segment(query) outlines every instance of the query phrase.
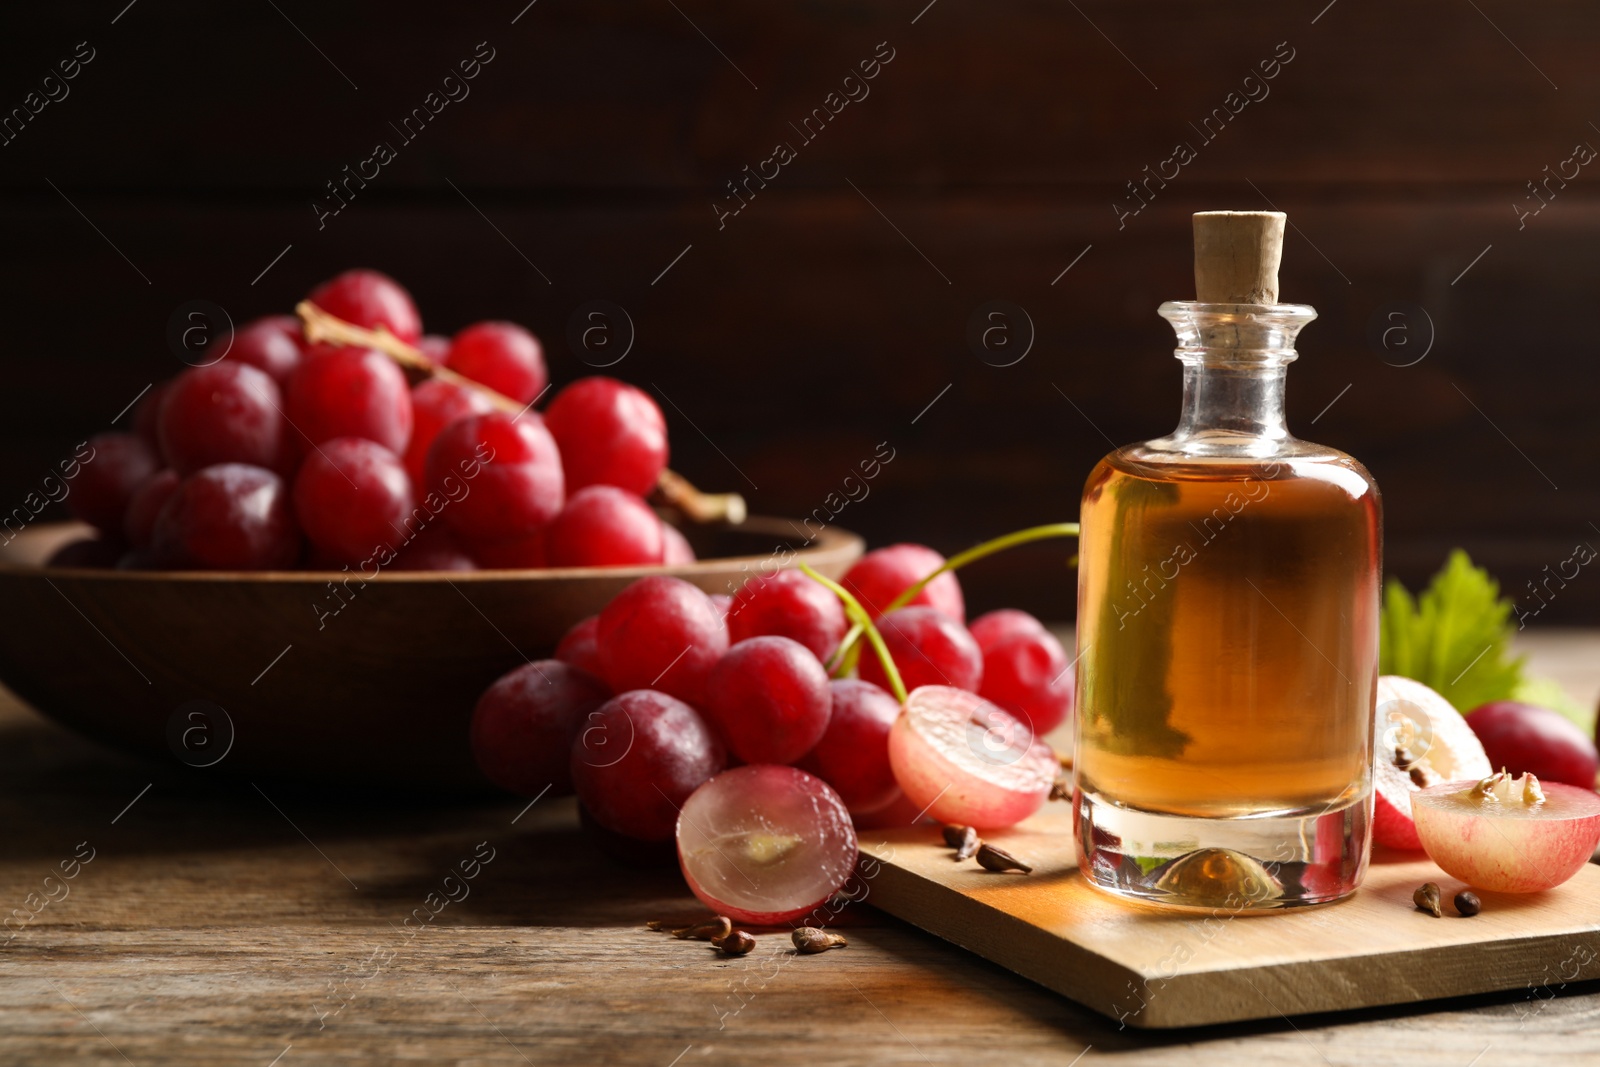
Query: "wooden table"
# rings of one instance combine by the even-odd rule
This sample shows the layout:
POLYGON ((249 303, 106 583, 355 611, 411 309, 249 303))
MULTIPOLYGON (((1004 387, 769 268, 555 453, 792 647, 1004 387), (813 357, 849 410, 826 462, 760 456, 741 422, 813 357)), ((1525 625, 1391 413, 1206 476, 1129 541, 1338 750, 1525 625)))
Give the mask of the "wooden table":
MULTIPOLYGON (((1600 1062, 1600 985, 1166 1034, 1131 1032, 868 907, 846 912, 850 948, 814 957, 789 956, 787 937, 763 936, 754 954, 739 961, 643 929, 645 919, 696 912, 675 871, 630 871, 599 855, 578 830, 571 801, 464 804, 232 780, 185 767, 148 765, 108 753, 53 726, 0 691, 0 912, 17 908, 0 952, 0 1063, 277 1064, 400 1062, 495 1064, 702 1064, 1058 1063, 1403 1065, 1413 1067, 1600 1062)), ((1548 632, 1525 644, 1537 671, 1557 677, 1586 704, 1600 694, 1600 633, 1548 632)))

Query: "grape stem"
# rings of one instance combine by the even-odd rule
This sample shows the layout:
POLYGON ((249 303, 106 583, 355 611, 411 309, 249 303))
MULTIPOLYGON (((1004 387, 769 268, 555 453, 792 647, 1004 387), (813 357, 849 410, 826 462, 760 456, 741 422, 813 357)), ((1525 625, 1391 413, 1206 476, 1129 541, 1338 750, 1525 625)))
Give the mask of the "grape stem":
MULTIPOLYGON (((906 589, 883 610, 884 615, 907 605, 929 584, 943 574, 959 569, 967 564, 1022 544, 1059 537, 1077 537, 1080 533, 1080 523, 1048 524, 1027 528, 981 543, 950 558, 937 569, 906 589)), ((858 642, 864 632, 860 622, 856 622, 846 634, 826 665, 834 677, 844 677, 854 668, 859 657, 858 642)))
POLYGON ((904 683, 879 631, 862 605, 850 592, 837 583, 819 573, 806 563, 800 563, 800 571, 823 585, 840 598, 847 615, 855 624, 855 629, 864 634, 878 656, 891 692, 899 703, 904 705, 908 697, 904 683))
MULTIPOLYGON (((498 410, 519 415, 531 408, 483 384, 468 378, 434 361, 419 349, 399 339, 382 326, 372 329, 361 327, 327 313, 309 301, 300 301, 294 308, 302 323, 303 334, 308 342, 370 348, 384 353, 404 368, 426 377, 437 378, 480 393, 498 410)), ((735 526, 747 518, 746 502, 740 494, 705 494, 676 472, 663 468, 656 487, 663 501, 681 511, 694 523, 726 522, 735 526)))

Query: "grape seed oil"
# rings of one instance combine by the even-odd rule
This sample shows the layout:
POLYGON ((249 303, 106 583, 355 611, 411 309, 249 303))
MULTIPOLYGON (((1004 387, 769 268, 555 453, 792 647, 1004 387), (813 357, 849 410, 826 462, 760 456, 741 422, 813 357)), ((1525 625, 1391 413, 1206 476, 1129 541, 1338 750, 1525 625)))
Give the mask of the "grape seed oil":
POLYGON ((1083 497, 1078 612, 1078 728, 1074 771, 1080 868, 1092 885, 1154 904, 1214 910, 1269 910, 1338 900, 1354 891, 1364 871, 1368 847, 1381 559, 1381 509, 1377 487, 1362 465, 1342 452, 1294 439, 1283 424, 1283 389, 1296 335, 1316 315, 1309 307, 1276 303, 1276 274, 1284 216, 1269 211, 1196 215, 1196 272, 1200 301, 1162 305, 1178 335, 1185 390, 1180 426, 1172 435, 1112 452, 1090 474, 1083 497))

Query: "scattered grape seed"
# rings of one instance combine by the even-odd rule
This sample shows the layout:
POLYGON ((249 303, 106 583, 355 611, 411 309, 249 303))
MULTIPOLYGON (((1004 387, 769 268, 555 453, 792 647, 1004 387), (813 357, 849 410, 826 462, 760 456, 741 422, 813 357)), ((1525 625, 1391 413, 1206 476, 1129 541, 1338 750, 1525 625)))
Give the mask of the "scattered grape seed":
POLYGON ((966 835, 972 831, 971 827, 956 825, 945 825, 942 829, 943 839, 948 847, 957 848, 965 841, 966 835))
POLYGON ((984 842, 977 850, 976 857, 980 866, 994 872, 1018 871, 1024 874, 1031 874, 1034 868, 1013 856, 1004 850, 984 842))
POLYGON ((756 945, 756 940, 753 935, 743 930, 734 929, 726 936, 713 941, 714 946, 725 956, 743 956, 752 951, 756 945))
POLYGON ((732 921, 726 916, 717 915, 711 919, 672 931, 674 937, 680 939, 703 940, 716 942, 726 938, 733 932, 732 921))
POLYGON ((944 831, 944 838, 947 844, 956 850, 954 857, 956 861, 964 861, 972 857, 981 845, 981 840, 973 826, 945 826, 944 831))
POLYGON ((1441 897, 1440 887, 1436 883, 1428 882, 1420 886, 1414 891, 1413 900, 1416 908, 1442 918, 1441 897))
POLYGON ((1073 796, 1072 779, 1067 775, 1061 775, 1056 778, 1051 788, 1048 799, 1052 801, 1070 801, 1073 796))
POLYGON ((803 926, 793 930, 791 937, 796 951, 801 954, 815 954, 835 948, 848 946, 848 940, 841 935, 813 927, 803 926))
POLYGON ((1458 914, 1463 917, 1469 917, 1477 915, 1481 909, 1481 901, 1477 895, 1468 890, 1462 890, 1455 895, 1453 902, 1458 914))

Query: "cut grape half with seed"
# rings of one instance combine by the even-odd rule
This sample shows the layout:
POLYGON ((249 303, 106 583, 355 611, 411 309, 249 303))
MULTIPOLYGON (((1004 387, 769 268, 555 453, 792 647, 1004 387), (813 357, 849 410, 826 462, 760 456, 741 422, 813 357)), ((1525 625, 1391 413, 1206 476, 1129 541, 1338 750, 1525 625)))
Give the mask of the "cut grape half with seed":
POLYGON ((1036 739, 1027 725, 972 692, 945 686, 924 686, 911 693, 889 734, 889 755, 895 777, 908 799, 940 822, 990 829, 1009 827, 1034 813, 1045 802, 1061 766, 1049 746, 1036 739))
POLYGON ((857 858, 857 840, 846 805, 830 787, 811 774, 787 766, 753 765, 726 770, 698 788, 684 803, 676 828, 680 865, 689 887, 709 908, 742 924, 774 925, 792 922, 823 906, 849 879, 857 858))
POLYGON ((1416 830, 1429 857, 1447 873, 1479 889, 1510 893, 1536 893, 1562 884, 1584 867, 1600 840, 1600 798, 1593 790, 1538 780, 1532 773, 1515 778, 1502 770, 1479 781, 1463 780, 1431 786, 1412 796, 1416 830))

